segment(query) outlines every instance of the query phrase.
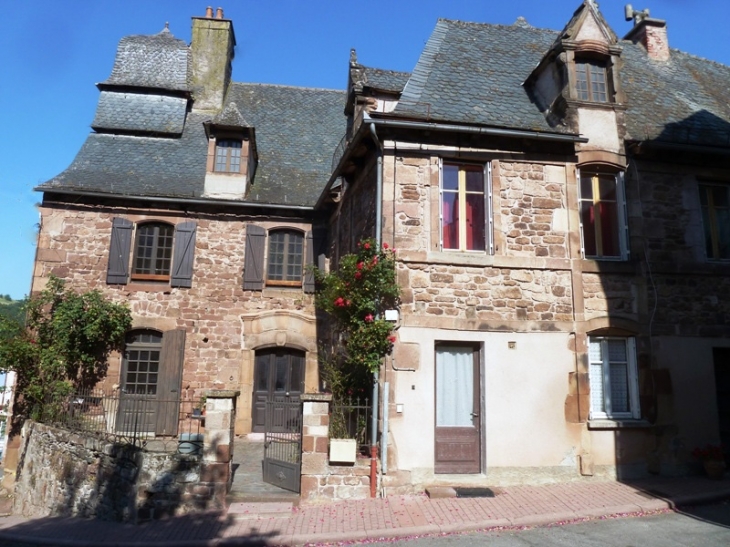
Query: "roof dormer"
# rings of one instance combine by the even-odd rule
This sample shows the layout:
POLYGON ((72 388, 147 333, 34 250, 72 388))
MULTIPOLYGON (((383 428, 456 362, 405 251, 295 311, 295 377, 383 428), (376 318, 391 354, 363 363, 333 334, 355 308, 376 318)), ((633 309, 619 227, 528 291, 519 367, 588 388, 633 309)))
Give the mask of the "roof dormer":
POLYGON ((211 121, 204 123, 208 140, 208 155, 207 159, 204 196, 219 199, 243 199, 254 177, 258 159, 254 127, 247 122, 240 112, 236 103, 231 101, 211 121))

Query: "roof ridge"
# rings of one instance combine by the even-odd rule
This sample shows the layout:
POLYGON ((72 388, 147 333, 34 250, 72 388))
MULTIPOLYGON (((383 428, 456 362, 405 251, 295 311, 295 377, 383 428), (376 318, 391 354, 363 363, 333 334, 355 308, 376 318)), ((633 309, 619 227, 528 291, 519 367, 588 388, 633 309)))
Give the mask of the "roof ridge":
POLYGON ((411 74, 411 72, 391 69, 384 69, 376 67, 363 65, 359 65, 368 70, 375 70, 383 72, 387 72, 397 74, 411 74))
POLYGON ((345 89, 343 89, 312 87, 299 86, 283 84, 258 83, 244 82, 237 82, 233 81, 232 84, 235 85, 256 86, 263 87, 270 87, 283 88, 303 90, 316 91, 336 92, 341 93, 345 93, 345 89))
POLYGON ((401 93, 401 102, 414 104, 418 102, 424 90, 427 81, 431 73, 435 58, 438 54, 448 30, 444 24, 445 20, 439 19, 434 30, 426 43, 420 56, 412 72, 401 93))
POLYGON ((531 25, 527 27, 521 26, 514 24, 484 23, 480 22, 466 21, 456 19, 438 18, 438 21, 466 26, 491 27, 496 27, 508 29, 518 28, 520 31, 543 32, 548 32, 557 34, 561 31, 559 30, 549 28, 537 27, 531 25))

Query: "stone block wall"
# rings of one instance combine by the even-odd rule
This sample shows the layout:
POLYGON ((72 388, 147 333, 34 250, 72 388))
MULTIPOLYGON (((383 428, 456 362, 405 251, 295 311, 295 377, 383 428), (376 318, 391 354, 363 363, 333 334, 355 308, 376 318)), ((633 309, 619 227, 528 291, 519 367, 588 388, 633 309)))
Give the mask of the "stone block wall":
MULTIPOLYGON (((243 393, 238 401, 237 434, 250 432, 255 350, 259 347, 290 346, 306 352, 305 386, 309 391, 318 388, 316 348, 316 328, 313 296, 298 288, 266 287, 260 291, 243 290, 243 275, 247 225, 252 222, 265 228, 288 226, 305 231, 312 227, 307 220, 296 218, 274 221, 234 214, 196 214, 170 210, 151 210, 131 207, 117 208, 79 204, 72 205, 45 204, 40 210, 41 224, 32 288, 34 292, 42 290, 51 274, 63 279, 76 291, 99 290, 109 299, 128 304, 132 312, 134 328, 150 328, 159 330, 186 329, 186 335, 182 381, 183 395, 197 399, 206 389, 236 389, 243 393), (131 221, 157 220, 175 224, 193 219, 197 222, 192 288, 171 288, 168 283, 130 282, 126 285, 107 285, 106 277, 113 217, 123 217, 131 221), (264 317, 276 317, 275 324, 262 323, 264 317)), ((120 383, 121 355, 110 357, 106 390, 120 383)))
POLYGON ((301 503, 312 503, 350 499, 364 499, 370 497, 370 458, 357 458, 355 465, 332 465, 329 461, 329 421, 331 394, 306 394, 301 396, 303 407, 302 458, 301 477, 301 503))
POLYGON ((103 520, 134 521, 160 518, 171 515, 225 508, 225 496, 230 488, 233 435, 234 401, 238 394, 218 391, 207 393, 206 414, 207 425, 202 455, 177 453, 177 440, 150 443, 166 448, 166 452, 153 452, 126 444, 29 421, 24 425, 20 439, 19 462, 16 474, 14 512, 28 518, 40 518, 50 516, 68 516, 91 517, 103 520))

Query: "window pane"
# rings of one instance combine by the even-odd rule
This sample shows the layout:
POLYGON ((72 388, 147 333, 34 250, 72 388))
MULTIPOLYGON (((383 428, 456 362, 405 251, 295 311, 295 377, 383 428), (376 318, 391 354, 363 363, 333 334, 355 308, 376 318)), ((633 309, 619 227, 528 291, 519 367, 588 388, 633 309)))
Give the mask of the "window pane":
POLYGON ((269 244, 268 279, 273 280, 283 280, 283 273, 285 258, 284 254, 285 244, 285 233, 280 231, 279 232, 270 232, 269 244))
POLYGON ((473 419, 471 415, 474 409, 473 403, 474 389, 474 350, 469 347, 442 347, 437 349, 436 362, 436 377, 437 389, 436 400, 437 404, 436 413, 436 426, 473 426, 473 419))
POLYGON ((582 176, 580 182, 581 186, 580 187, 581 195, 581 199, 584 200, 593 201, 593 176, 582 176))
POLYGON ((726 259, 730 259, 730 209, 722 209, 716 211, 717 229, 719 253, 718 258, 726 259))
POLYGON ((604 200, 612 201, 616 201, 617 198, 616 193, 616 180, 614 176, 608 175, 599 175, 598 178, 600 201, 606 201, 604 200))
POLYGON ((442 220, 443 248, 448 249, 459 249, 459 229, 458 220, 459 204, 458 193, 454 192, 449 192, 443 191, 442 220))
POLYGON ((627 348, 625 340, 621 339, 608 339, 608 358, 611 363, 620 362, 627 362, 627 348))
POLYGON ((594 207, 591 202, 581 201, 581 219, 583 226, 585 256, 596 256, 597 254, 594 207))
POLYGON ((576 90, 578 99, 583 100, 589 100, 588 87, 586 67, 585 63, 576 63, 576 90))
POLYGON ((277 392, 283 392, 287 390, 287 380, 289 364, 288 355, 284 354, 285 355, 276 355, 276 366, 275 386, 274 390, 277 392))
POLYGON ((458 175, 459 169, 457 165, 452 165, 444 164, 443 169, 443 189, 448 190, 458 190, 458 175))
POLYGON ((601 225, 601 233, 602 249, 601 256, 620 256, 620 249, 618 237, 618 212, 616 203, 606 202, 601 202, 599 206, 601 225))
POLYGON ((629 412, 628 379, 628 368, 627 364, 617 364, 611 363, 610 368, 610 378, 611 392, 610 396, 612 413, 621 412, 629 412))
POLYGON ((482 168, 465 168, 466 182, 466 192, 477 192, 484 193, 484 185, 483 180, 484 180, 482 168))
POLYGON ((299 233, 290 232, 288 234, 288 251, 286 259, 287 265, 287 272, 286 279, 292 281, 301 280, 302 275, 303 255, 303 236, 299 233))
POLYGON ((595 412, 605 412, 605 409, 603 393, 603 368, 602 364, 595 364, 591 363, 589 372, 590 388, 590 398, 591 410, 595 412))
POLYGON ((467 194, 466 198, 467 204, 467 234, 467 250, 485 250, 485 206, 483 194, 467 194))

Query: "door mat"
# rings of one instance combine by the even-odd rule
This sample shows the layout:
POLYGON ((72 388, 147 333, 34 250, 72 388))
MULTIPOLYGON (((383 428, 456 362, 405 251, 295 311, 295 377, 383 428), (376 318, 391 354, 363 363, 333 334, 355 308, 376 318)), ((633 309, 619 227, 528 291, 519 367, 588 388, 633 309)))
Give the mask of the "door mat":
POLYGON ((495 493, 492 489, 484 487, 453 487, 456 492, 456 497, 461 498, 479 498, 486 497, 490 498, 495 497, 495 493))

